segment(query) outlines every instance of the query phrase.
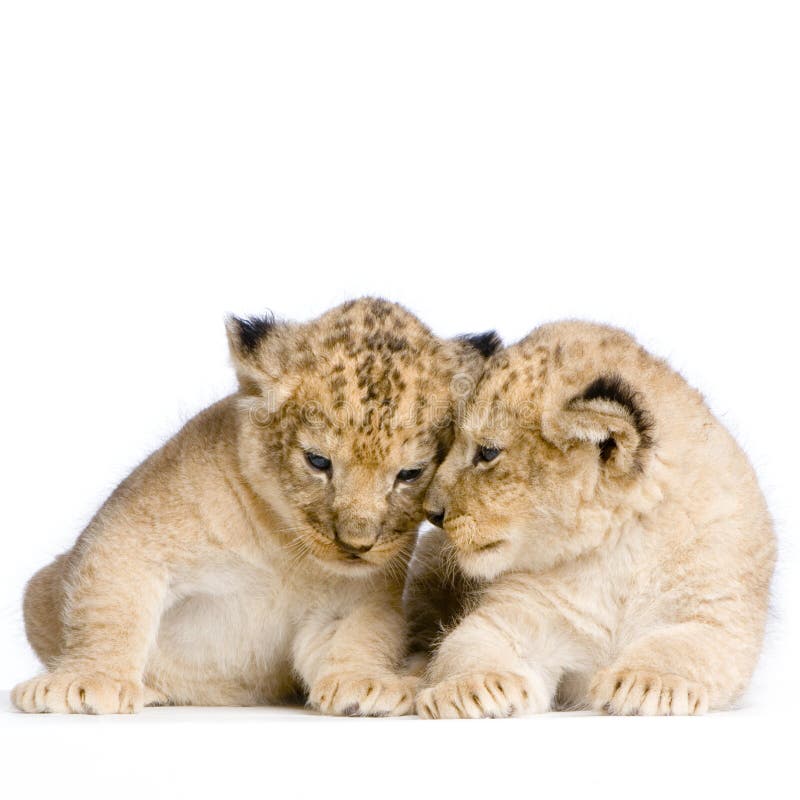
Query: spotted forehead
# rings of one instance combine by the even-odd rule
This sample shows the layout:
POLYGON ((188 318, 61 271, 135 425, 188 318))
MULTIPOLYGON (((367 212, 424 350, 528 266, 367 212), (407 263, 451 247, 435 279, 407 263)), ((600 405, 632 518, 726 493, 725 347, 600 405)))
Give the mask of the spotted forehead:
POLYGON ((534 398, 540 394, 552 370, 558 367, 562 355, 557 349, 543 346, 527 347, 516 345, 491 358, 477 387, 476 396, 484 404, 500 403, 521 398, 534 398))
POLYGON ((416 427, 394 428, 385 428, 370 434, 364 428, 344 432, 343 441, 344 447, 354 462, 365 464, 378 464, 396 459, 403 460, 426 459, 431 456, 436 456, 442 446, 443 426, 430 425, 426 426, 421 425, 416 427))
POLYGON ((543 396, 550 378, 563 366, 564 353, 561 344, 545 345, 522 342, 508 348, 492 357, 489 361, 463 418, 462 427, 473 434, 493 433, 499 436, 512 430, 517 430, 521 422, 527 428, 536 425, 541 412, 543 396))
POLYGON ((365 351, 396 357, 401 363, 405 363, 425 352, 438 349, 439 340, 415 316, 400 306, 386 301, 371 298, 349 302, 323 316, 308 328, 316 344, 324 351, 334 351, 353 359, 365 351))
POLYGON ((439 424, 449 405, 450 364, 439 340, 414 316, 400 307, 384 301, 370 299, 348 303, 308 327, 305 345, 304 383, 306 396, 315 396, 327 424, 340 430, 347 429, 357 438, 354 446, 366 450, 373 448, 377 434, 402 440, 424 437, 432 425, 439 424))

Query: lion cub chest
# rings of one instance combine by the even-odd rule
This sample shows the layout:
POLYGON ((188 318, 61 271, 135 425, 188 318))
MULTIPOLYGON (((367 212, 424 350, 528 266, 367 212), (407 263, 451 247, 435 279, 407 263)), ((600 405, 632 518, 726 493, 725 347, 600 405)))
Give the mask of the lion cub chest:
POLYGON ((287 578, 285 570, 269 565, 255 567, 231 556, 189 571, 175 578, 171 587, 166 608, 160 620, 156 646, 150 660, 150 669, 185 673, 186 669, 207 681, 232 681, 246 692, 270 694, 269 686, 281 682, 281 675, 288 674, 292 643, 298 622, 307 611, 309 593, 287 578))

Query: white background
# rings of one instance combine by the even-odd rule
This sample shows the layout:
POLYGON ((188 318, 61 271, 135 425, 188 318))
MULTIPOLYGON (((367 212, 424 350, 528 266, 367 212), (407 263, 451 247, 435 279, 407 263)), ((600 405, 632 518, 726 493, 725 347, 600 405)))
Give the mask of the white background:
POLYGON ((0 10, 0 296, 3 548, 0 560, 0 687, 9 688, 38 669, 23 634, 20 604, 25 579, 70 544, 115 483, 195 412, 234 387, 223 334, 223 315, 264 311, 304 320, 349 297, 371 292, 404 302, 443 336, 495 327, 511 342, 545 319, 585 317, 626 326, 704 391, 713 409, 740 439, 756 465, 776 521, 781 550, 767 648, 753 688, 740 711, 689 720, 616 719, 565 715, 480 723, 425 723, 414 720, 327 720, 289 711, 153 709, 134 719, 24 717, 0 707, 0 755, 7 796, 174 796, 180 789, 212 796, 410 795, 649 794, 763 793, 777 797, 796 789, 796 680, 800 672, 798 562, 797 288, 800 206, 800 27, 796 2, 418 2, 44 2, 3 0, 0 10))

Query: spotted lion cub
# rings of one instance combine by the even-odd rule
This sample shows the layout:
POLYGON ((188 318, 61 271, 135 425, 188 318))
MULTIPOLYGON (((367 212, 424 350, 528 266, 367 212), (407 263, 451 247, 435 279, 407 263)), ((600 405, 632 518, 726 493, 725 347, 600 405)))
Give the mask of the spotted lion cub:
POLYGON ((437 473, 426 502, 430 518, 447 532, 424 541, 412 598, 419 606, 421 589, 436 585, 435 571, 441 572, 439 586, 473 581, 471 597, 444 598, 443 618, 460 602, 468 601, 468 611, 437 645, 417 707, 423 717, 489 717, 588 705, 616 714, 696 714, 730 705, 745 689, 759 654, 776 551, 771 521, 752 468, 742 450, 706 407, 702 397, 664 362, 650 355, 621 330, 580 322, 563 322, 544 326, 491 359, 462 420, 452 450, 437 473))
POLYGON ((34 576, 27 588, 24 606, 28 638, 49 672, 16 687, 12 701, 25 712, 134 713, 145 704, 247 705, 271 702, 304 689, 312 706, 332 714, 405 714, 413 709, 414 681, 397 673, 406 643, 399 603, 405 569, 421 518, 424 493, 453 436, 449 422, 457 394, 482 367, 484 355, 495 347, 493 334, 443 342, 403 308, 381 300, 365 299, 348 303, 307 324, 277 324, 270 319, 230 320, 229 344, 241 388, 197 416, 119 486, 69 551, 34 576))

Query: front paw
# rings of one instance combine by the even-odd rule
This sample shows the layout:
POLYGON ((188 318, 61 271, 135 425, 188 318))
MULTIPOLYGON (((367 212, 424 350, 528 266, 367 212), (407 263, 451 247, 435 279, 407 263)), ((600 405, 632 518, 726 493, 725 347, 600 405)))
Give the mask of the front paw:
POLYGON ((75 713, 106 714, 135 713, 142 709, 144 697, 144 687, 140 681, 116 679, 97 673, 80 673, 57 670, 32 679, 15 687, 11 694, 11 700, 19 710, 30 713, 75 713))
POLYGON ((708 692, 705 686, 676 675, 644 670, 606 669, 599 672, 593 680, 589 691, 592 705, 595 709, 618 715, 695 715, 705 713, 708 709, 708 692))
POLYGON ((386 675, 379 677, 365 677, 361 674, 333 674, 320 679, 312 688, 309 694, 309 705, 325 714, 352 716, 398 716, 413 713, 414 707, 414 696, 420 680, 413 676, 403 676, 386 675))
POLYGON ((417 712, 421 718, 489 718, 508 717, 516 714, 528 712, 536 713, 546 711, 549 705, 544 698, 537 698, 529 681, 518 674, 503 672, 487 672, 470 674, 446 680, 422 691, 417 697, 417 712))

